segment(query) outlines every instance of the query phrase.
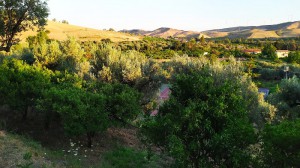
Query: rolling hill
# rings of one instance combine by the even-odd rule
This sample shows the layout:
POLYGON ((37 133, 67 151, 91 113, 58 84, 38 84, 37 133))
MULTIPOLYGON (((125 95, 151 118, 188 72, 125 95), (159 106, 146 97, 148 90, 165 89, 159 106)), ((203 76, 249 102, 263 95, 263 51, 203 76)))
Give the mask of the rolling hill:
MULTIPOLYGON (((50 31, 49 37, 52 39, 61 40, 65 40, 68 36, 72 36, 82 41, 97 41, 108 38, 114 42, 127 41, 134 41, 141 40, 143 36, 149 36, 165 38, 174 37, 172 38, 184 39, 199 38, 203 36, 206 38, 249 38, 247 39, 255 38, 253 39, 262 38, 277 38, 300 37, 300 21, 282 23, 273 25, 251 26, 243 26, 220 29, 209 30, 201 32, 180 30, 171 28, 163 27, 157 29, 152 31, 147 31, 139 29, 127 30, 123 30, 119 32, 114 31, 110 31, 100 30, 78 26, 68 24, 64 24, 59 22, 48 21, 48 25, 44 28, 50 31)), ((28 36, 36 35, 36 30, 24 32, 20 37, 21 41, 24 41, 28 36)))
MULTIPOLYGON (((46 27, 45 25, 45 30, 49 30, 50 32, 49 37, 52 39, 61 40, 65 40, 69 36, 75 37, 76 38, 81 41, 99 41, 102 39, 106 39, 108 38, 114 42, 127 41, 136 41, 141 39, 141 37, 120 32, 110 31, 99 30, 95 29, 77 26, 58 22, 48 21, 48 25, 46 27)), ((25 41, 28 36, 31 36, 36 35, 36 30, 29 30, 31 31, 24 32, 20 37, 21 41, 25 41)))
POLYGON ((300 36, 300 21, 296 21, 294 22, 289 22, 278 24, 273 25, 251 26, 243 26, 235 27, 220 29, 209 30, 201 32, 191 31, 187 31, 168 28, 163 27, 152 31, 147 31, 138 29, 128 30, 123 30, 120 32, 123 32, 138 35, 151 36, 165 38, 171 37, 176 38, 188 39, 201 37, 202 35, 206 38, 250 38, 248 39, 255 38, 279 38, 296 37, 300 36))
POLYGON ((225 37, 232 38, 279 38, 296 37, 300 36, 300 21, 297 21, 293 22, 289 22, 278 24, 272 25, 252 26, 244 26, 228 28, 211 30, 201 32, 213 38, 225 37))
POLYGON ((163 27, 162 27, 152 31, 147 31, 138 29, 128 30, 122 30, 121 32, 133 34, 138 35, 150 36, 154 37, 169 38, 167 37, 180 38, 185 39, 198 38, 202 36, 206 37, 204 38, 208 38, 210 37, 200 32, 190 31, 180 30, 171 28, 163 27))

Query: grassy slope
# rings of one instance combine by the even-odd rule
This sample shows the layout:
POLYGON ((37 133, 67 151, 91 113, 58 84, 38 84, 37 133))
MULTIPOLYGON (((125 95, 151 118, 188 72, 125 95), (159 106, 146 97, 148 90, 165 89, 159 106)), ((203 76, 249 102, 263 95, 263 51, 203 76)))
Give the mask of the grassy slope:
POLYGON ((48 152, 44 149, 37 143, 20 136, 7 133, 3 131, 0 131, 0 165, 3 167, 11 167, 24 166, 29 163, 32 167, 64 167, 62 164, 58 163, 54 163, 50 161, 47 155, 48 152), (32 157, 27 159, 24 159, 24 155, 28 154, 26 155, 32 155, 32 157))
POLYGON ((90 167, 117 168, 121 167, 124 168, 133 168, 137 167, 142 168, 157 168, 168 167, 171 160, 169 157, 154 154, 148 161, 147 156, 147 152, 142 150, 138 150, 130 147, 125 147, 121 146, 112 148, 109 150, 101 154, 87 154, 90 152, 84 153, 88 156, 80 155, 73 155, 73 150, 71 150, 71 153, 46 149, 44 148, 38 143, 25 137, 1 131, 0 130, 0 167, 7 167, 14 168, 19 166, 24 167, 33 167, 62 168, 69 167, 73 168, 90 167), (31 157, 25 160, 24 157, 25 156, 29 154, 31 157))
MULTIPOLYGON (((134 41, 139 40, 142 38, 141 37, 128 34, 124 33, 110 31, 106 31, 89 28, 83 27, 67 24, 60 23, 58 22, 48 21, 48 25, 44 28, 50 31, 49 37, 53 39, 59 40, 63 40, 67 39, 68 36, 72 36, 77 38, 82 41, 98 41, 102 39, 106 39, 108 38, 115 42, 126 41, 134 41)), ((29 36, 35 35, 36 33, 37 32, 31 30, 21 34, 21 41, 23 41, 29 36)))

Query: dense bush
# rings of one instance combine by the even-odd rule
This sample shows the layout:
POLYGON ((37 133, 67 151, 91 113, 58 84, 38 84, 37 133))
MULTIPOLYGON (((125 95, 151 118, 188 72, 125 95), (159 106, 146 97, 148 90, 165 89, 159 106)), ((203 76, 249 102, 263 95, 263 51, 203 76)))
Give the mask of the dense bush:
POLYGON ((299 103, 300 105, 300 82, 298 78, 295 77, 290 79, 286 79, 282 81, 277 92, 270 95, 268 99, 271 104, 275 105, 278 109, 278 111, 276 115, 277 120, 282 121, 280 120, 287 119, 292 119, 299 118, 300 116, 299 112, 300 110, 299 103))
POLYGON ((164 148, 175 158, 179 167, 205 167, 224 166, 229 167, 244 166, 248 166, 252 164, 252 159, 249 152, 247 152, 247 148, 256 141, 254 130, 248 119, 245 101, 240 93, 241 89, 234 81, 226 80, 221 83, 204 68, 201 72, 193 73, 189 75, 178 75, 172 86, 172 94, 170 99, 160 108, 159 113, 156 117, 147 119, 142 125, 141 131, 146 136, 145 140, 155 144, 164 148), (157 136, 159 134, 164 136, 157 136))
POLYGON ((298 51, 294 52, 290 52, 287 59, 290 63, 296 63, 300 64, 300 52, 298 51))
POLYGON ((0 75, 1 73, 0 81, 1 85, 0 86, 0 93, 1 105, 6 104, 10 105, 14 109, 19 110, 23 115, 23 119, 26 119, 29 108, 35 106, 35 100, 40 97, 43 90, 48 88, 50 84, 51 75, 51 71, 46 70, 39 67, 29 65, 19 60, 14 59, 8 60, 6 58, 0 67, 0 75))
POLYGON ((263 138, 263 160, 267 167, 273 167, 277 168, 286 167, 300 167, 300 131, 299 133, 300 125, 300 121, 299 119, 295 121, 285 121, 277 125, 273 126, 269 125, 264 129, 263 138))
POLYGON ((268 68, 264 68, 259 71, 260 77, 261 79, 268 80, 277 80, 281 79, 281 75, 282 76, 279 70, 275 69, 268 68))

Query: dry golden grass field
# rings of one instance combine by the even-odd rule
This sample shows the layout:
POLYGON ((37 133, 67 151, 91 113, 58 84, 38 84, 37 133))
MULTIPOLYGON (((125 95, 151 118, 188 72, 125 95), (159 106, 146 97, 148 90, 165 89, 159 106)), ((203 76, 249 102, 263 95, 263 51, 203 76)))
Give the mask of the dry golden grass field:
MULTIPOLYGON (((70 37, 74 37, 81 41, 99 41, 103 39, 109 39, 114 42, 127 41, 136 41, 141 39, 141 37, 124 33, 112 31, 99 30, 95 29, 78 26, 67 24, 62 23, 58 22, 48 21, 48 25, 46 27, 45 25, 45 30, 49 30, 50 32, 49 37, 52 39, 60 40, 64 40, 68 38, 68 36, 70 37)), ((29 30, 31 31, 24 32, 20 37, 21 41, 25 41, 28 36, 31 36, 36 35, 36 30, 29 30)))

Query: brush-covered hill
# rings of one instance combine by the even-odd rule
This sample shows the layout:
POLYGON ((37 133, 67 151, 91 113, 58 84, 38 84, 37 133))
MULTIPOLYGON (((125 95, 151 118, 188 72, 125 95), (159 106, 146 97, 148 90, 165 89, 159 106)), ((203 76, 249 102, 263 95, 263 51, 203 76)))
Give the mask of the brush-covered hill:
POLYGON ((278 24, 271 25, 253 26, 244 26, 228 28, 211 30, 201 32, 213 38, 225 37, 232 38, 279 38, 296 37, 300 36, 300 21, 297 21, 293 22, 289 22, 278 24))
POLYGON ((163 27, 152 31, 147 31, 138 29, 128 30, 122 30, 121 32, 129 33, 131 34, 148 36, 165 38, 169 38, 170 37, 184 39, 199 38, 202 36, 206 37, 204 38, 208 38, 210 37, 202 33, 194 31, 188 31, 175 29, 171 28, 163 27))
MULTIPOLYGON (((50 32, 49 37, 52 39, 60 40, 64 40, 68 38, 68 36, 74 37, 81 41, 99 41, 103 39, 109 39, 114 42, 127 41, 136 41, 141 39, 141 37, 134 35, 133 35, 126 33, 112 31, 108 31, 100 30, 89 28, 78 26, 62 23, 58 22, 48 21, 48 23, 46 27, 45 25, 45 30, 49 30, 50 32)), ((36 35, 36 30, 32 30, 25 32, 20 36, 21 40, 21 41, 25 41, 28 36, 31 36, 36 35)))

